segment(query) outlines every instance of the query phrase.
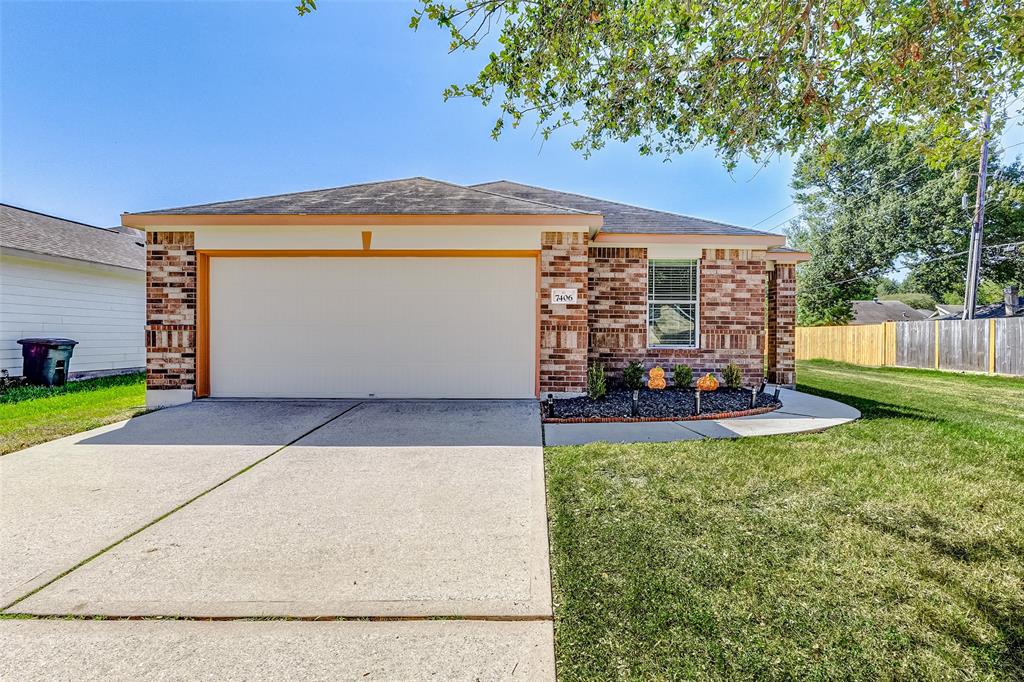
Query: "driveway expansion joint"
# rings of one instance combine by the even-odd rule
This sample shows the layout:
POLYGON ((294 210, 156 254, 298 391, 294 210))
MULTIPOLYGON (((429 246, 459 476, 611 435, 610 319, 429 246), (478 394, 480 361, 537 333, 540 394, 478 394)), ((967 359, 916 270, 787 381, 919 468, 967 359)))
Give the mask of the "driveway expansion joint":
MULTIPOLYGON (((0 615, 22 615, 11 611, 13 607, 62 579, 83 566, 113 549, 126 541, 174 514, 283 451, 290 446, 331 423, 360 406, 365 401, 360 401, 348 406, 333 416, 303 433, 212 486, 204 490, 178 505, 96 552, 23 595, 0 607, 0 615)), ((67 614, 56 618, 74 616, 74 614, 67 614)))

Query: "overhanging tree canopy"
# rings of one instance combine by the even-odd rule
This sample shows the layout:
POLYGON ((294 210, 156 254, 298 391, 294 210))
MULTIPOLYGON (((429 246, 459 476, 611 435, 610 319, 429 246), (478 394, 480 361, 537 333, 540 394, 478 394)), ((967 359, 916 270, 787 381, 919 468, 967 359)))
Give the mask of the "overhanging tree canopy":
POLYGON ((458 3, 422 0, 423 6, 412 19, 414 29, 425 19, 451 32, 451 51, 477 49, 497 32, 497 47, 474 81, 448 88, 444 96, 467 96, 501 104, 493 134, 533 116, 545 136, 566 125, 582 132, 573 145, 587 154, 610 140, 639 140, 641 152, 672 156, 702 144, 713 147, 729 167, 745 154, 755 160, 827 143, 838 131, 853 132, 869 127, 896 131, 906 124, 927 128, 941 144, 928 152, 937 157, 950 154, 942 143, 957 144, 967 125, 976 123, 986 107, 1002 108, 1020 92, 1024 78, 1024 4, 1019 0, 766 0, 746 2, 727 0, 468 0, 458 3))

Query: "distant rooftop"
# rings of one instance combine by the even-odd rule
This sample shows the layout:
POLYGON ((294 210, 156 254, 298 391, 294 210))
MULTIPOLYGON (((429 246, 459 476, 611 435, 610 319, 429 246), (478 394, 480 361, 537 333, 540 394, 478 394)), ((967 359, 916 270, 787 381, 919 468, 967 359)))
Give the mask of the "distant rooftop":
POLYGON ((928 319, 928 315, 900 301, 894 300, 859 300, 851 302, 853 309, 854 316, 850 323, 851 325, 870 324, 876 324, 889 321, 912 321, 928 319))

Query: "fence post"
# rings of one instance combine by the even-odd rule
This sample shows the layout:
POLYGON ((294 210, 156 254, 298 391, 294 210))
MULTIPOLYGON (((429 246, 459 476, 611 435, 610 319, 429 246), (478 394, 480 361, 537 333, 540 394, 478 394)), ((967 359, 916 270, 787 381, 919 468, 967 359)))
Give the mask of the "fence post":
POLYGON ((988 371, 990 374, 994 374, 996 369, 996 318, 990 318, 988 328, 989 339, 988 350, 988 371))
POLYGON ((939 325, 939 321, 935 319, 934 326, 934 336, 935 340, 934 345, 934 369, 939 369, 939 348, 940 344, 939 325))

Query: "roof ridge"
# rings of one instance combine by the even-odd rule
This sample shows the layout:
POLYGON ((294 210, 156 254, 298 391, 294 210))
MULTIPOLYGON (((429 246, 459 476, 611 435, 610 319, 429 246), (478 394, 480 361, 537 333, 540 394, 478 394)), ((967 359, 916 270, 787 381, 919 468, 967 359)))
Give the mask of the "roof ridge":
POLYGON ((107 233, 116 234, 122 236, 126 236, 122 233, 119 233, 107 228, 61 217, 39 211, 18 206, 4 202, 0 202, 0 206, 2 206, 16 210, 41 216, 64 222, 91 228, 101 230, 107 233))
POLYGON ((603 198, 534 185, 504 179, 487 183, 479 183, 480 185, 493 184, 504 182, 534 189, 557 192, 586 199, 608 203, 629 208, 639 209, 661 214, 703 221, 733 228, 738 228, 761 234, 776 234, 752 228, 691 215, 662 210, 603 198))
POLYGON ((585 211, 571 207, 558 205, 525 198, 512 196, 508 195, 481 189, 470 185, 459 185, 445 181, 435 181, 492 196, 495 196, 552 208, 556 208, 584 215, 601 215, 598 213, 590 211, 585 211))
MULTIPOLYGON (((144 211, 138 214, 159 214, 165 211, 180 210, 184 208, 193 209, 199 209, 211 206, 258 200, 275 199, 362 187, 419 180, 448 186, 485 195, 500 197, 507 200, 558 209, 584 215, 598 215, 598 214, 569 207, 564 207, 529 199, 506 195, 448 181, 428 177, 420 175, 400 178, 372 181, 315 189, 260 196, 253 196, 227 200, 208 202, 180 207, 174 207, 144 211)), ((124 215, 133 215, 130 211, 124 215)))

